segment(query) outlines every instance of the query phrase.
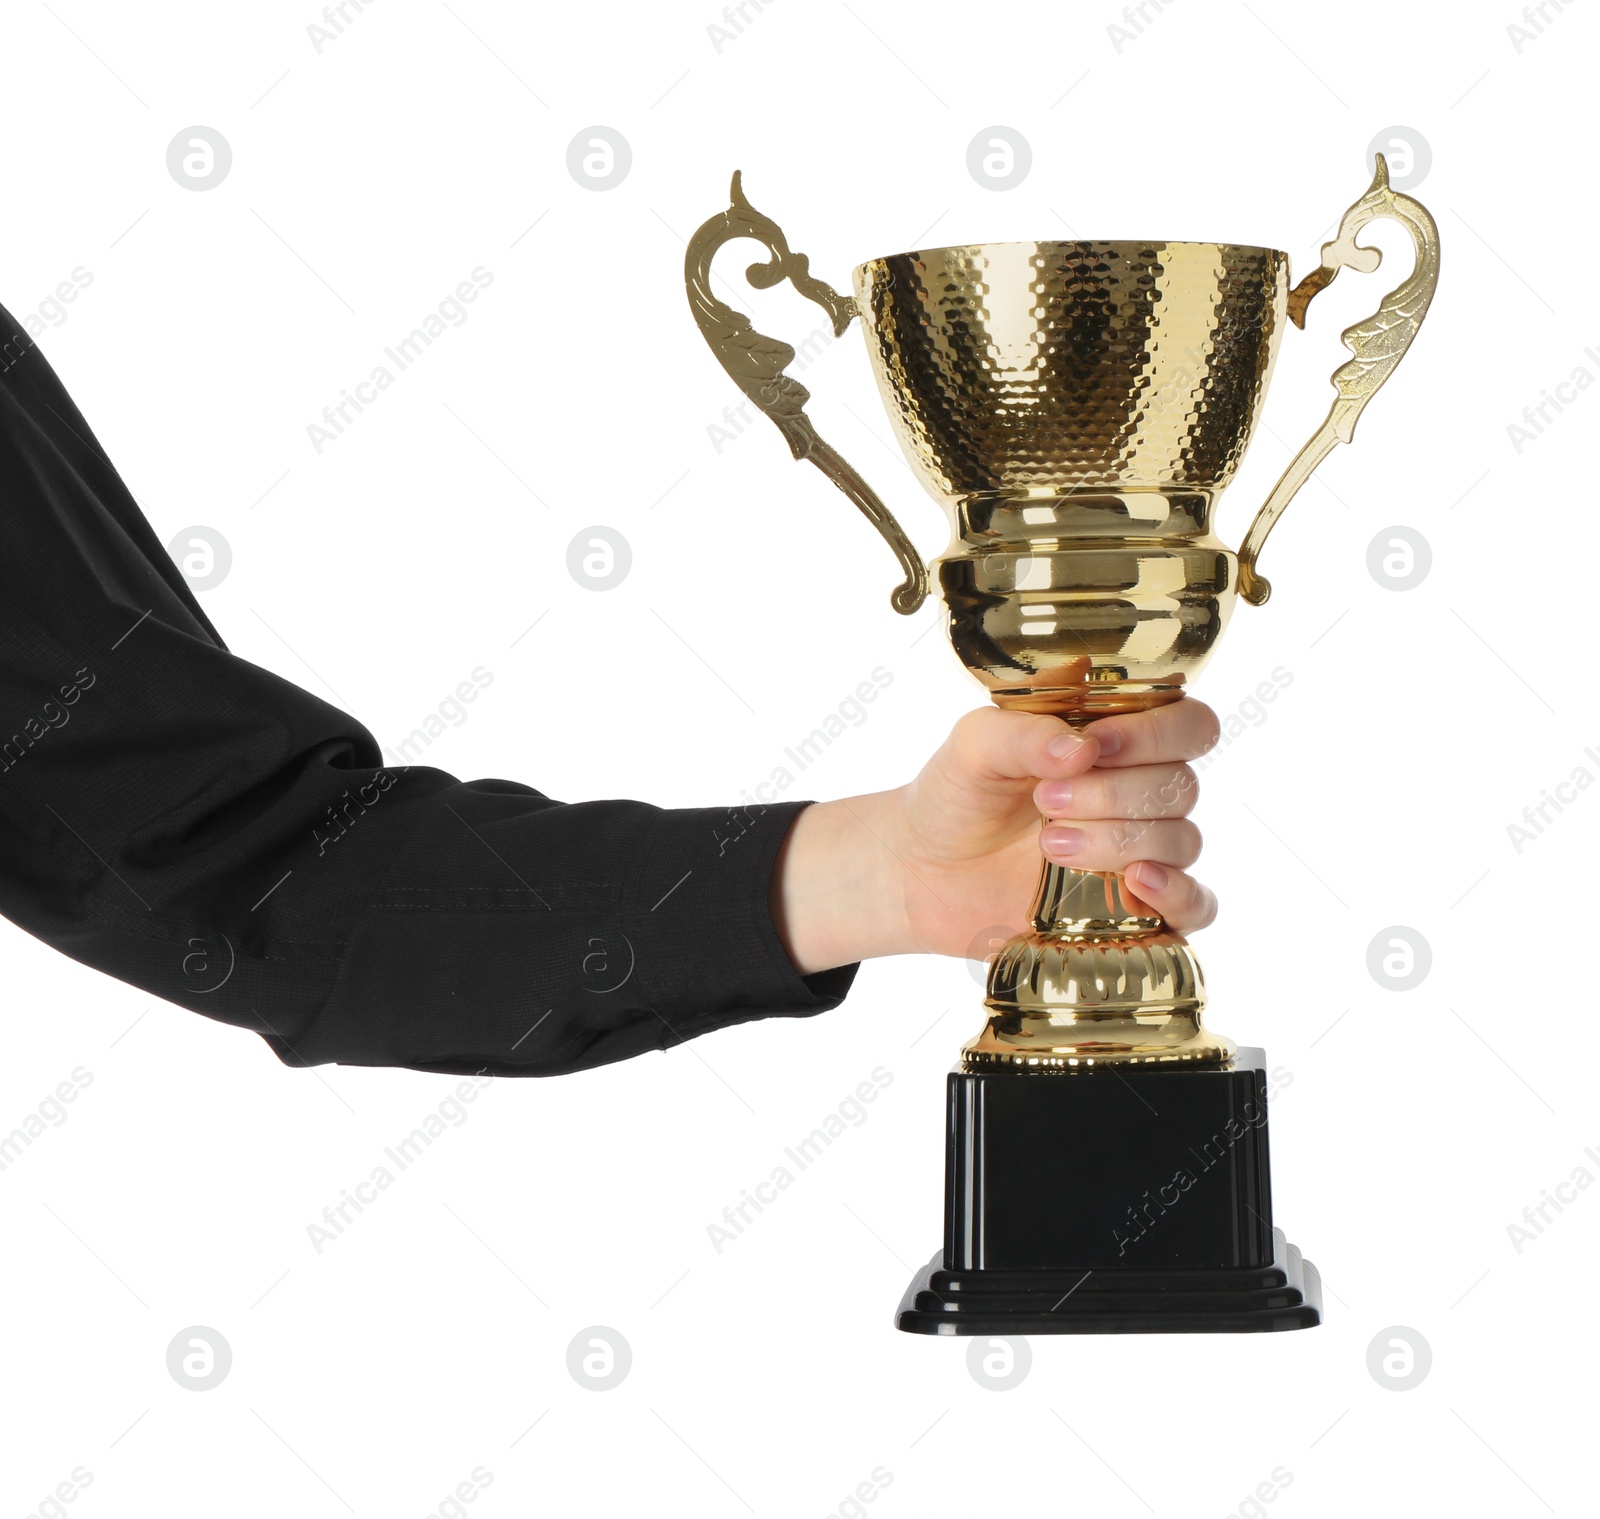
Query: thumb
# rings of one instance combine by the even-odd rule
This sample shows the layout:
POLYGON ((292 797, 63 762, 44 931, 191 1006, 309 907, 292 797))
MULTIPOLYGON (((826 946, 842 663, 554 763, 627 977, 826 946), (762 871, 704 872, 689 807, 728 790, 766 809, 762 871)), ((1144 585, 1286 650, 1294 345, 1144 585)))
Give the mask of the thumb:
POLYGON ((1013 791, 1018 780, 1074 778, 1091 768, 1099 756, 1099 743, 1092 731, 1078 731, 1061 719, 1048 715, 983 707, 966 714, 958 721, 941 753, 967 783, 1013 791))

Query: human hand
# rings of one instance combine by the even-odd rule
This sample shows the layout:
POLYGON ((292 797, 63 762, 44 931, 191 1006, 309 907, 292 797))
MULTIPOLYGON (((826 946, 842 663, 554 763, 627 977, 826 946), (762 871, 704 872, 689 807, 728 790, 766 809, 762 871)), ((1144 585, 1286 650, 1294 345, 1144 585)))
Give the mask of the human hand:
POLYGON ((868 957, 907 953, 973 954, 976 938, 997 925, 1024 929, 1041 857, 1079 869, 1120 871, 1137 896, 1183 934, 1208 926, 1216 914, 1215 895, 1186 872, 1200 854, 1200 831, 1188 820, 1199 786, 1188 764, 1215 744, 1219 724, 1209 706, 1187 699, 1150 711, 1103 718, 1079 730, 1054 717, 981 707, 963 717, 914 781, 896 790, 816 804, 799 813, 780 853, 771 888, 774 922, 801 975, 868 957))

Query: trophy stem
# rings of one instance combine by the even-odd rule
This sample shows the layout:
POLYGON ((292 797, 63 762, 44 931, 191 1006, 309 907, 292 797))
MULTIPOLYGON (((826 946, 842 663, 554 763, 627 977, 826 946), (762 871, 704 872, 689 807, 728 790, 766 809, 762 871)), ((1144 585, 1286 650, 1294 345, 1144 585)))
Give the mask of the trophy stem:
POLYGON ((1123 937, 1158 933, 1165 927, 1163 919, 1127 895, 1122 877, 1114 872, 1093 872, 1074 869, 1045 861, 1029 916, 1035 933, 1048 936, 1123 937))
POLYGON ((967 1071, 1009 1071, 1021 1074, 1064 1074, 1104 1065, 1164 1063, 1227 1066, 1236 1051, 1233 1042, 1201 1027, 1205 996, 1199 965, 1184 939, 1131 893, 1119 873, 1078 870, 1045 862, 1030 913, 1031 929, 1004 944, 990 969, 985 1005, 990 1015, 984 1031, 963 1049, 962 1068, 967 1071))

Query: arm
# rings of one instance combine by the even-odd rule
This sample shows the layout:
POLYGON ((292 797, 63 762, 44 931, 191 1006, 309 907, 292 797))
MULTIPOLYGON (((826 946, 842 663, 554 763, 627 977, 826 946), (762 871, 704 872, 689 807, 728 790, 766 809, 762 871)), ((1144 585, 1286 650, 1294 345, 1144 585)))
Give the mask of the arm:
POLYGON ((627 799, 565 804, 511 780, 463 781, 434 767, 387 767, 375 738, 354 717, 227 650, 41 351, 0 307, 0 912, 65 955, 198 1013, 256 1031, 287 1064, 331 1062, 550 1075, 634 1056, 722 1026, 774 1014, 805 1015, 838 1005, 854 974, 849 967, 800 976, 776 936, 766 902, 774 859, 800 803, 734 814, 723 808, 667 810, 627 799))

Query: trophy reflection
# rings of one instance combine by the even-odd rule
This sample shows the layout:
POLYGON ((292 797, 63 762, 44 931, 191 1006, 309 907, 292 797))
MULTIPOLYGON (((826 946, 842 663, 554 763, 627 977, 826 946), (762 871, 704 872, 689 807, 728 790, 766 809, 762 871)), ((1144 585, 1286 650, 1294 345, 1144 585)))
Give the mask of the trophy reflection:
MULTIPOLYGON (((1054 714, 1073 724, 1180 700, 1217 645, 1238 597, 1259 606, 1271 589, 1256 567, 1264 541, 1291 498, 1336 443, 1350 441, 1358 416, 1404 355, 1425 314, 1438 277, 1438 229, 1425 207, 1391 188, 1381 154, 1370 189, 1347 210, 1318 267, 1291 289, 1287 253, 1258 246, 1126 239, 1017 242, 924 249, 871 260, 855 268, 853 299, 814 277, 777 224, 751 206, 735 173, 729 208, 697 229, 684 261, 689 301, 708 344, 731 377, 782 432, 794 456, 819 466, 875 526, 901 563, 892 606, 910 615, 937 589, 955 652, 999 707, 1054 714), (820 437, 803 409, 809 393, 785 372, 794 348, 762 334, 712 292, 711 260, 734 239, 755 239, 770 255, 746 271, 758 289, 785 281, 826 310, 837 336, 859 315, 880 393, 906 458, 951 522, 950 546, 926 568, 895 517, 854 469, 820 437), (1395 219, 1412 235, 1415 265, 1374 314, 1342 334, 1353 357, 1332 375, 1337 394, 1323 423, 1282 474, 1235 554, 1216 534, 1214 514, 1256 427, 1286 320, 1303 327, 1310 301, 1345 268, 1368 273, 1381 257, 1355 237, 1376 218, 1395 219)), ((901 1302, 900 1328, 944 1334, 1288 1329, 1321 1321, 1317 1273, 1271 1224, 1264 1057, 1205 1028, 1203 978, 1192 950, 1117 874, 1044 865, 1026 931, 1004 943, 988 972, 985 1025, 950 1074, 945 1242, 901 1302)))

